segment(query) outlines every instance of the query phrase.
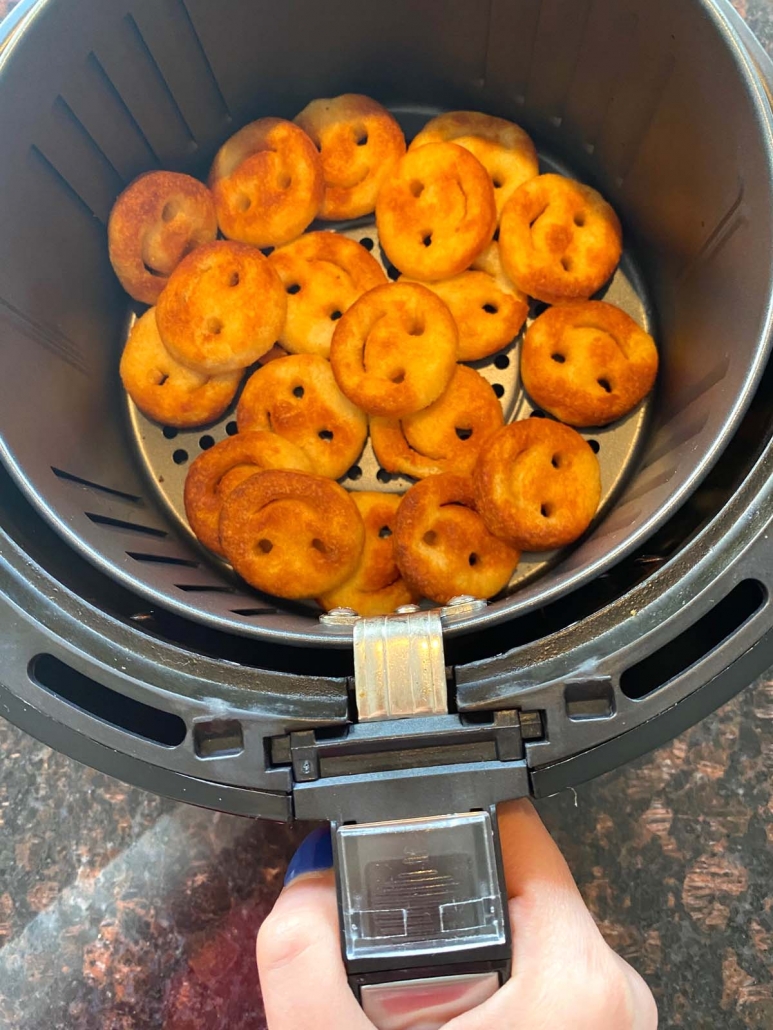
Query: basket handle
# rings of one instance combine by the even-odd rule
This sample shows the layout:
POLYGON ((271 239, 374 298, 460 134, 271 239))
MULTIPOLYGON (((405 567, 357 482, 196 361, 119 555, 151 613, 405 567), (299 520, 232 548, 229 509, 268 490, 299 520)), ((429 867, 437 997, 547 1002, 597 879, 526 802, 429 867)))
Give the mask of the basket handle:
POLYGON ((343 954, 350 985, 365 1012, 379 1030, 397 1030, 412 1025, 420 1009, 422 1028, 437 1027, 488 999, 509 977, 511 961, 510 926, 495 811, 491 810, 452 815, 338 826, 333 828, 333 850, 343 954))

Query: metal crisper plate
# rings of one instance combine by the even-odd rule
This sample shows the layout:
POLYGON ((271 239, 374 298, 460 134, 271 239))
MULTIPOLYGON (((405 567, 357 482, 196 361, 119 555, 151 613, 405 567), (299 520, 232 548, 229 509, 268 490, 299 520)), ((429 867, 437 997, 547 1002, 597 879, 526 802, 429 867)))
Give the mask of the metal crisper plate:
MULTIPOLYGON (((193 430, 178 430, 163 427, 145 417, 127 396, 128 416, 139 460, 161 502, 181 531, 195 541, 186 518, 183 500, 184 483, 190 464, 200 452, 236 432, 235 402, 217 423, 193 430)), ((601 469, 602 496, 594 527, 598 524, 613 504, 640 453, 651 401, 649 396, 627 416, 607 427, 579 431, 597 453, 601 469)), ((536 316, 547 305, 533 303, 525 328, 507 347, 488 358, 468 363, 490 382, 502 404, 506 423, 530 417, 546 417, 534 405, 522 387, 519 374, 520 344, 523 334, 536 316)), ((651 310, 632 256, 626 251, 620 266, 611 282, 598 295, 625 311, 649 332, 653 331, 651 310)), ((360 459, 339 482, 347 489, 404 493, 416 481, 408 477, 388 473, 380 467, 368 438, 360 459)), ((394 279, 398 273, 383 259, 375 223, 365 218, 354 223, 316 223, 311 229, 333 228, 366 246, 394 279)), ((568 549, 544 553, 525 553, 502 596, 530 581, 559 562, 568 549)), ((569 174, 568 170, 553 160, 541 158, 541 170, 569 174)), ((409 133, 415 120, 402 118, 404 127, 409 133)), ((225 571, 229 567, 212 554, 212 561, 225 571)))

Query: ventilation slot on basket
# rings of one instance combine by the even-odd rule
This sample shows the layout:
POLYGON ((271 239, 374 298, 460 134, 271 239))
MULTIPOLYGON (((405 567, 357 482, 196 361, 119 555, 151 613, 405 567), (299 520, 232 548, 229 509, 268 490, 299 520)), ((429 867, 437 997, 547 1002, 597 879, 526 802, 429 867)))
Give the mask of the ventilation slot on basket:
POLYGON ((99 719, 134 735, 163 746, 174 747, 182 743, 186 735, 186 724, 182 718, 165 710, 155 708, 111 689, 81 673, 52 655, 44 653, 36 656, 30 663, 29 675, 34 682, 52 694, 99 719))
POLYGON ((253 607, 249 608, 232 609, 230 613, 244 617, 255 617, 265 615, 274 615, 278 614, 276 609, 270 608, 253 607))
POLYGON ((124 19, 129 28, 130 33, 148 71, 157 84, 159 94, 163 95, 168 102, 169 108, 177 116, 181 128, 190 140, 190 149, 197 149, 198 145, 177 101, 173 94, 140 29, 132 14, 128 12, 124 19))
POLYGON ((52 466, 51 470, 58 478, 132 503, 142 504, 143 502, 141 497, 93 482, 73 474, 52 466))
POLYGON ((147 5, 138 15, 145 38, 152 38, 154 55, 157 65, 166 69, 164 74, 170 90, 188 109, 195 107, 202 122, 232 122, 232 117, 203 45, 183 0, 172 0, 168 5, 156 4, 147 5), (174 10, 164 10, 164 6, 172 6, 174 10), (187 86, 187 93, 182 87, 187 86))
POLYGON ((129 522, 122 520, 87 511, 85 514, 87 518, 95 524, 107 527, 159 538, 165 538, 167 535, 166 531, 157 528, 129 522))
POLYGON ((629 698, 638 700, 650 694, 703 659, 715 650, 760 609, 767 597, 766 589, 759 581, 749 579, 740 583, 725 597, 688 629, 654 653, 622 673, 620 683, 622 691, 629 698))
POLYGON ((233 594, 237 592, 229 587, 211 584, 178 584, 174 585, 180 590, 190 593, 212 593, 233 594))
POLYGON ((8 322, 20 331, 28 338, 83 374, 89 374, 89 363, 77 344, 59 331, 37 322, 23 313, 5 298, 0 297, 0 318, 8 322))
POLYGON ((157 554, 127 551, 126 554, 133 559, 139 562, 161 564, 194 568, 200 568, 200 563, 194 560, 157 554))
POLYGON ((575 721, 606 719, 613 717, 616 709, 614 691, 611 681, 599 679, 566 684, 564 693, 566 712, 570 720, 575 721))
POLYGON ((72 187, 103 223, 106 223, 115 197, 125 185, 119 172, 61 94, 52 105, 50 131, 42 138, 40 148, 72 187))
POLYGON ((236 720, 215 719, 202 722, 195 722, 193 728, 193 738, 195 754, 200 758, 214 758, 238 755, 243 751, 244 747, 243 731, 240 723, 236 720))
MULTIPOLYGON (((144 164, 144 170, 147 170, 148 159, 158 167, 162 164, 151 143, 134 117, 95 53, 91 52, 86 61, 87 73, 93 78, 87 85, 91 100, 95 92, 92 87, 98 82, 98 89, 106 93, 107 100, 98 95, 102 112, 110 112, 114 119, 113 128, 118 124, 120 128, 119 136, 124 136, 127 128, 136 139, 137 146, 148 151, 144 164)), ((126 142, 122 148, 124 153, 128 152, 126 142)), ((127 178, 126 171, 123 178, 127 178)))
POLYGON ((30 148, 30 153, 46 171, 50 177, 51 181, 55 182, 60 191, 74 201, 76 205, 90 220, 95 219, 104 226, 106 222, 106 216, 94 210, 45 154, 34 143, 30 148))
POLYGON ((685 281, 703 263, 714 260, 717 254, 746 222, 746 214, 740 209, 744 198, 745 186, 742 179, 739 183, 738 192, 731 204, 718 220, 696 253, 688 257, 684 267, 677 273, 677 281, 685 281))

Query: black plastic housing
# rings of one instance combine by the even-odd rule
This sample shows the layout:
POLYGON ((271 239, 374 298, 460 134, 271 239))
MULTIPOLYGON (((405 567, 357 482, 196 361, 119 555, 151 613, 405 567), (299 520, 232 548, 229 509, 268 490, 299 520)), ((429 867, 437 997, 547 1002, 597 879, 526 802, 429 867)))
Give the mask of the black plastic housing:
MULTIPOLYGON (((228 2, 229 18, 205 0, 136 0, 112 4, 20 3, 0 43, 0 114, 7 142, 0 157, 0 342, 10 373, 0 383, 0 433, 6 470, 0 471, 0 712, 45 742, 120 778, 181 800, 247 815, 339 819, 425 814, 429 797, 446 812, 488 806, 509 796, 552 793, 647 751, 730 697, 773 661, 771 517, 771 375, 764 370, 770 335, 773 235, 769 63, 727 3, 695 0, 494 0, 484 7, 459 0, 381 5, 342 0, 282 4, 228 2), (182 548, 190 546, 153 499, 131 457, 114 372, 127 309, 107 265, 103 222, 121 184, 155 163, 202 172, 217 144, 237 125, 264 112, 291 115, 311 96, 354 88, 372 91, 386 102, 477 107, 513 117, 610 197, 623 214, 656 306, 665 370, 647 451, 610 519, 556 572, 462 624, 445 639, 453 713, 444 727, 393 725, 391 744, 352 726, 351 645, 297 610, 255 616, 247 629, 211 590, 174 602, 159 569, 135 569, 120 526, 90 520, 87 511, 120 521, 140 496, 145 523, 182 548), (305 746, 318 759, 337 751, 370 755, 346 773, 299 776, 292 749, 305 746), (518 757, 501 758, 496 712, 506 713, 520 737, 518 757)), ((202 571, 202 586, 219 581, 215 567, 202 571)))

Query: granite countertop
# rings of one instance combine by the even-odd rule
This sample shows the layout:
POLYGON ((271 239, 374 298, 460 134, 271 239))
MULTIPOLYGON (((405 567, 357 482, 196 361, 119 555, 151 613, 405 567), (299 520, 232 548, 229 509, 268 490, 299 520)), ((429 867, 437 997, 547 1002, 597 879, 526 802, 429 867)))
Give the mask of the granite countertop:
MULTIPOLYGON (((86 769, 0 722, 0 1027, 16 1030, 244 1030, 265 1027, 254 961, 254 934, 280 888, 286 863, 304 831, 213 813, 166 801, 86 769)), ((773 839, 773 676, 759 681, 726 707, 653 755, 538 806, 567 857, 587 902, 611 945, 644 974, 658 997, 663 1027, 742 1029, 773 1027, 773 885, 770 874, 773 839)))
MULTIPOLYGON (((254 961, 255 932, 280 888, 286 863, 306 830, 215 814, 161 799, 75 764, 0 720, 0 1028, 11 1030, 242 1030, 265 1027, 254 961)), ((540 811, 567 857, 586 900, 609 943, 644 974, 659 1001, 662 1028, 773 1028, 773 670, 731 703, 658 752, 583 787, 539 804, 540 811)), ((736 0, 736 6, 773 53, 773 0, 736 0)), ((0 17, 14 4, 0 0, 0 17)))

